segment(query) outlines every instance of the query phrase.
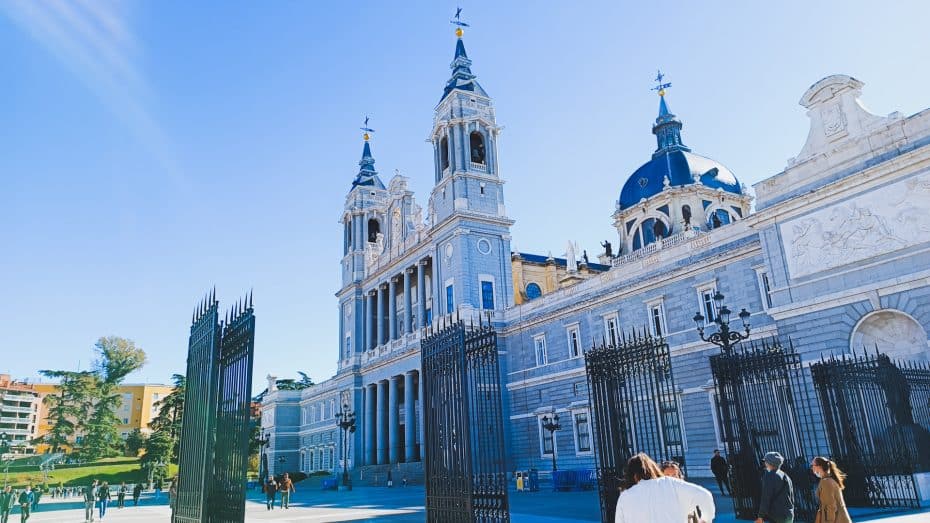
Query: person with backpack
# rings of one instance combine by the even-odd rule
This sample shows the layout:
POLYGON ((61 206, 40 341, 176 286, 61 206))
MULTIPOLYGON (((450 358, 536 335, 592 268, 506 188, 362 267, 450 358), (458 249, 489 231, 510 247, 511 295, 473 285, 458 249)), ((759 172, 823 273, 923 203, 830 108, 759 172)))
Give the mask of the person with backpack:
POLYGON ((756 523, 770 522, 775 523, 793 523, 794 517, 794 490, 792 480, 780 467, 784 462, 784 458, 777 452, 769 452, 763 457, 766 470, 763 474, 761 481, 761 492, 760 503, 756 523))
POLYGON ((96 493, 98 481, 95 479, 92 484, 84 489, 83 496, 85 507, 85 522, 94 522, 94 509, 96 498, 96 493))
POLYGON ((267 510, 273 510, 278 485, 273 476, 269 476, 264 486, 264 488, 266 495, 266 504, 267 510))
POLYGON ((99 511, 99 518, 102 520, 105 516, 106 512, 111 496, 109 487, 108 482, 104 481, 97 491, 97 496, 99 511))
POLYGON ((138 506, 139 499, 142 491, 142 483, 135 483, 132 492, 134 506, 138 506))

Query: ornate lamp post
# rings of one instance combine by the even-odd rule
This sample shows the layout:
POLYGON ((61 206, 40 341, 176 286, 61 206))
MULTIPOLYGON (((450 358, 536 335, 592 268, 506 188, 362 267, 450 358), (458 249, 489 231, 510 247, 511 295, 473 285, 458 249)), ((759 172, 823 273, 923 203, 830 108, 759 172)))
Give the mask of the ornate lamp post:
POLYGON ((559 422, 559 416, 554 413, 551 419, 547 416, 542 417, 542 427, 550 433, 550 439, 552 443, 552 469, 553 473, 557 471, 556 458, 556 445, 554 437, 554 432, 560 430, 561 426, 559 422))
POLYGON ((744 307, 738 315, 744 327, 744 333, 734 330, 730 330, 730 317, 732 313, 728 307, 723 303, 725 296, 718 291, 713 297, 714 304, 716 311, 716 318, 712 321, 718 325, 717 331, 705 337, 706 318, 699 312, 693 317, 696 327, 701 339, 721 347, 724 353, 729 354, 734 346, 741 341, 748 338, 750 333, 750 326, 749 319, 751 315, 744 307))
POLYGON ((348 438, 348 433, 354 433, 356 429, 355 413, 349 410, 348 404, 343 404, 341 412, 336 413, 339 426, 343 433, 342 457, 343 465, 343 486, 345 490, 351 490, 351 484, 347 469, 347 460, 348 438))
POLYGON ((267 458, 265 454, 264 447, 270 442, 270 438, 266 433, 264 437, 260 436, 255 440, 259 445, 259 481, 261 484, 260 488, 263 488, 267 475, 267 458))

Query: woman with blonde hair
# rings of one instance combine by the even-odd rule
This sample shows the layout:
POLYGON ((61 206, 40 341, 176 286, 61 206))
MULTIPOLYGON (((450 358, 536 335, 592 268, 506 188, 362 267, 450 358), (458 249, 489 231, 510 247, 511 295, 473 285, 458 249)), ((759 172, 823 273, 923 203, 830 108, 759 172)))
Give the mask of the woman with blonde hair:
POLYGON ((811 461, 811 470, 820 480, 816 492, 819 503, 819 507, 816 514, 815 523, 851 523, 842 493, 844 486, 845 475, 834 462, 826 458, 817 456, 811 461))

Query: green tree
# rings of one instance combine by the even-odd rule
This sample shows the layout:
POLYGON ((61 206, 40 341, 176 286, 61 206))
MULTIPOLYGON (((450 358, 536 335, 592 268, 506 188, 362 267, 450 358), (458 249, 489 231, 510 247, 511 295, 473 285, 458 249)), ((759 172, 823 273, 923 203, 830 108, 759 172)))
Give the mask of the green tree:
POLYGON ((42 402, 48 407, 48 417, 51 421, 51 428, 49 432, 41 437, 41 441, 47 444, 51 447, 52 452, 58 452, 63 446, 72 444, 72 439, 76 432, 83 428, 83 424, 92 407, 93 393, 95 378, 92 372, 86 371, 82 372, 59 370, 39 370, 43 376, 60 380, 58 393, 46 395, 42 402))
POLYGON ((186 376, 176 373, 172 377, 173 391, 158 402, 159 412, 149 425, 154 432, 166 434, 172 442, 171 460, 176 462, 179 453, 180 439, 186 390, 186 376))
POLYGON ((92 412, 85 426, 84 444, 81 450, 82 456, 89 460, 118 456, 125 445, 119 435, 117 429, 120 421, 115 412, 122 402, 118 389, 126 376, 142 367, 146 360, 145 352, 131 340, 114 336, 100 338, 95 345, 98 357, 94 364, 95 392, 92 412))
POLYGON ((125 441, 126 451, 126 455, 130 457, 137 457, 142 449, 146 448, 148 436, 139 429, 135 429, 130 432, 125 441))

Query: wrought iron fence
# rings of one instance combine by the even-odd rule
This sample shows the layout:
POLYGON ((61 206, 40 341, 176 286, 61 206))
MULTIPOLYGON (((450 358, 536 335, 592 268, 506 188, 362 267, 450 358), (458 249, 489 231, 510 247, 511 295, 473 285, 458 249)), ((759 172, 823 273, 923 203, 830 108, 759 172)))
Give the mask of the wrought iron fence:
POLYGON ((919 499, 913 473, 930 471, 930 365, 913 362, 894 362, 885 354, 846 355, 824 359, 812 365, 812 375, 825 415, 825 428, 832 458, 847 474, 844 496, 849 505, 885 507, 919 507, 919 499))
POLYGON ((718 420, 730 463, 730 485, 737 519, 756 519, 761 491, 762 458, 767 451, 778 451, 787 458, 782 468, 793 480, 795 495, 795 521, 812 521, 816 510, 813 495, 814 479, 807 466, 819 449, 817 425, 821 415, 815 401, 809 373, 791 343, 784 344, 773 338, 745 343, 709 358, 716 388, 718 420))
POLYGON ((678 461, 682 468, 686 468, 678 391, 675 386, 669 347, 663 338, 655 337, 646 332, 634 333, 623 336, 616 345, 606 343, 585 352, 585 362, 594 427, 598 482, 602 522, 613 522, 625 464, 629 457, 638 452, 645 452, 655 459, 672 459, 678 461))
POLYGON ((172 516, 173 523, 231 523, 244 521, 245 489, 250 428, 250 401, 255 325, 251 296, 240 302, 228 313, 223 322, 219 321, 218 304, 213 291, 195 311, 192 323, 187 365, 187 383, 181 434, 177 499, 172 516))
POLYGON ((424 401, 426 512, 428 522, 510 522, 504 452, 503 415, 496 333, 492 326, 479 320, 479 326, 468 326, 457 320, 436 331, 427 332, 421 346, 424 401))

